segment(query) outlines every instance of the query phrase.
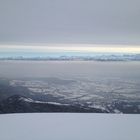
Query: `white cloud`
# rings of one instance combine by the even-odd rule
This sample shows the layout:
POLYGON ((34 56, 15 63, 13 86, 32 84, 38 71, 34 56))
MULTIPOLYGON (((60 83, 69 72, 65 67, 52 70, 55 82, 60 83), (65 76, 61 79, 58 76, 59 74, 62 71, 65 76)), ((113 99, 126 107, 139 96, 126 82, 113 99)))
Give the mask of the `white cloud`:
POLYGON ((120 45, 103 45, 87 44, 47 44, 49 45, 36 46, 38 45, 32 46, 34 45, 0 45, 0 50, 1 52, 5 51, 12 52, 70 52, 93 53, 97 52, 98 53, 140 53, 140 46, 120 45))

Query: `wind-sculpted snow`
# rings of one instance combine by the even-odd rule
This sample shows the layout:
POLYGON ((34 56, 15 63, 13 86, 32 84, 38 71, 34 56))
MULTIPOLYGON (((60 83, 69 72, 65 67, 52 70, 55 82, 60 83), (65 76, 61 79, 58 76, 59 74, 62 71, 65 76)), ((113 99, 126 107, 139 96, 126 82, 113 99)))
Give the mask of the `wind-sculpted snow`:
POLYGON ((85 114, 79 113, 81 114, 69 113, 51 113, 53 114, 37 113, 39 114, 33 113, 35 114, 16 114, 4 115, 0 115, 0 140, 95 140, 139 140, 140 138, 140 132, 139 134, 140 126, 140 115, 117 114, 85 114))

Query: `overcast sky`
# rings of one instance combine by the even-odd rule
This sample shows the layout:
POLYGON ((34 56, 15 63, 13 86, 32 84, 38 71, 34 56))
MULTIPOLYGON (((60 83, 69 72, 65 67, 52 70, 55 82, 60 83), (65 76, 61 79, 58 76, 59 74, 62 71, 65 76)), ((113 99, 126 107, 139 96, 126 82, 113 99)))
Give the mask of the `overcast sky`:
POLYGON ((0 44, 6 43, 7 44, 12 44, 20 43, 18 44, 39 43, 37 44, 46 43, 80 43, 103 44, 128 44, 133 45, 137 44, 140 45, 140 0, 0 0, 0 44))

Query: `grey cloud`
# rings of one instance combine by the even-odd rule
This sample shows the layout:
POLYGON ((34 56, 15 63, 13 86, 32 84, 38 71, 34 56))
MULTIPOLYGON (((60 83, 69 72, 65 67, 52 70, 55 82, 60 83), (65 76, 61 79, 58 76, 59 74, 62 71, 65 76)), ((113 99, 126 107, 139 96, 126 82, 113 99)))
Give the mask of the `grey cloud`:
POLYGON ((26 43, 89 43, 126 44, 140 44, 140 7, 139 9, 140 1, 138 0, 23 0, 15 0, 11 1, 9 0, 0 1, 0 43, 9 43, 13 42, 26 43))

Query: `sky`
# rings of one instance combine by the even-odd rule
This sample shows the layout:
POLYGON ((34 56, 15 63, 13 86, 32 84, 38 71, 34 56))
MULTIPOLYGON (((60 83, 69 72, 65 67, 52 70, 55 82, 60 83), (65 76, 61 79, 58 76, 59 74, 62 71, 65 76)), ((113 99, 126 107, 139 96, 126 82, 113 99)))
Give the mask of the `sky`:
POLYGON ((121 45, 109 45, 101 44, 103 45, 95 44, 48 44, 46 45, 13 45, 0 45, 0 52, 32 52, 49 53, 58 52, 58 53, 62 52, 66 53, 71 52, 80 53, 127 53, 140 54, 140 48, 139 46, 121 45))
POLYGON ((0 44, 49 44, 98 44, 107 44, 136 45, 140 45, 140 0, 11 0, 3 0, 5 1, 0 0, 0 44))

